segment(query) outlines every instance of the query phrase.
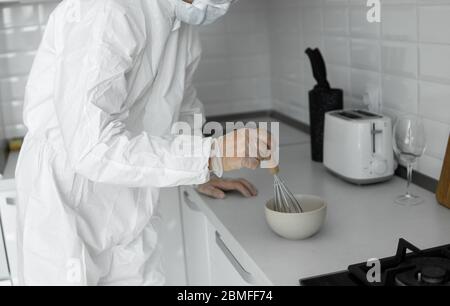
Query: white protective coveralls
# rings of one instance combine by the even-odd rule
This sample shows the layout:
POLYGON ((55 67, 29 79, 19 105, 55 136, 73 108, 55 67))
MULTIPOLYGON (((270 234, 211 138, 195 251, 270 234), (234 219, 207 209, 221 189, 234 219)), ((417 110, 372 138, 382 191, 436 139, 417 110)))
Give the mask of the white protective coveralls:
POLYGON ((179 120, 191 122, 193 115, 202 113, 202 106, 191 83, 194 72, 199 62, 201 50, 198 36, 192 27, 175 19, 175 0, 74 0, 62 2, 51 15, 29 78, 24 109, 24 121, 28 130, 17 166, 19 266, 21 284, 30 285, 155 285, 164 283, 158 252, 157 218, 154 213, 157 204, 159 187, 206 183, 209 178, 208 162, 212 139, 201 137, 200 142, 207 154, 200 156, 181 156, 174 153, 174 141, 186 136, 170 136, 172 124, 179 120), (73 6, 80 5, 78 13, 73 6))

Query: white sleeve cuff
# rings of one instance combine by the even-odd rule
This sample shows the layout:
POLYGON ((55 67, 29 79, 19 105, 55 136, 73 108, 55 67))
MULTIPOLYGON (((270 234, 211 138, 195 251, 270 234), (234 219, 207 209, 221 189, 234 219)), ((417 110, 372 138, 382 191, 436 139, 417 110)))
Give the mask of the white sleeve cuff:
POLYGON ((216 139, 214 139, 212 144, 211 157, 211 171, 219 178, 223 176, 223 167, 222 160, 219 156, 218 158, 220 152, 218 152, 219 148, 218 144, 216 139))

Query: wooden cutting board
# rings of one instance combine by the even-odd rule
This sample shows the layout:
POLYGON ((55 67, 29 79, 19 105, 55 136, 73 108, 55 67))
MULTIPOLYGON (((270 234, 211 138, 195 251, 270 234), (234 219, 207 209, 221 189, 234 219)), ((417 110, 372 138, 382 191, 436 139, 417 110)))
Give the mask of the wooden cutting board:
POLYGON ((442 169, 441 176, 436 193, 437 201, 444 206, 448 208, 450 208, 450 138, 449 136, 449 140, 446 154, 444 158, 443 168, 442 169))

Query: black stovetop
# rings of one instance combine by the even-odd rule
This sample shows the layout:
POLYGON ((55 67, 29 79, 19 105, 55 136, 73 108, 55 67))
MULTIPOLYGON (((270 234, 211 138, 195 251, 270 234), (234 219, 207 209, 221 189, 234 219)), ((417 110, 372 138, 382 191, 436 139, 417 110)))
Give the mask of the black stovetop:
POLYGON ((300 280, 300 284, 306 286, 450 286, 450 244, 425 250, 421 250, 416 247, 404 239, 400 239, 398 246, 396 256, 386 258, 379 260, 379 264, 365 262, 349 266, 348 270, 344 271, 300 280))

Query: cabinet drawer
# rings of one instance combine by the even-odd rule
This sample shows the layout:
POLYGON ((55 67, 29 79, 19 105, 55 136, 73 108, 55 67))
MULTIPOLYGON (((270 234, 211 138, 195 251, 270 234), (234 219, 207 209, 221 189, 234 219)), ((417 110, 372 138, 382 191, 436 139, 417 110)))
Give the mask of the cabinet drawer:
MULTIPOLYGON (((196 203, 202 201, 196 190, 188 188, 181 188, 181 204, 185 249, 185 253, 188 285, 213 286, 252 286, 271 285, 267 278, 256 265, 252 259, 244 252, 237 242, 231 237, 229 242, 222 235, 221 230, 226 231, 226 229, 217 229, 196 203)), ((223 235, 229 237, 229 235, 223 235)))
POLYGON ((178 186, 173 188, 163 188, 160 192, 160 204, 158 207, 158 213, 161 217, 164 223, 161 228, 159 241, 161 243, 163 255, 163 264, 166 280, 166 285, 171 286, 186 286, 186 272, 184 256, 183 236, 182 232, 181 215, 179 200, 179 190, 178 186))
POLYGON ((189 188, 180 188, 180 201, 182 216, 184 242, 187 278, 188 285, 193 286, 206 286, 211 284, 210 275, 210 256, 209 251, 207 226, 208 222, 206 217, 199 209, 196 203, 196 196, 195 191, 189 188))
POLYGON ((8 262, 6 251, 3 227, 0 221, 0 281, 6 281, 10 279, 9 265, 8 262))
POLYGON ((209 233, 210 234, 211 256, 211 277, 212 285, 217 286, 250 286, 255 284, 254 276, 249 272, 235 256, 223 240, 220 234, 211 226, 209 233))

